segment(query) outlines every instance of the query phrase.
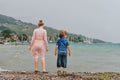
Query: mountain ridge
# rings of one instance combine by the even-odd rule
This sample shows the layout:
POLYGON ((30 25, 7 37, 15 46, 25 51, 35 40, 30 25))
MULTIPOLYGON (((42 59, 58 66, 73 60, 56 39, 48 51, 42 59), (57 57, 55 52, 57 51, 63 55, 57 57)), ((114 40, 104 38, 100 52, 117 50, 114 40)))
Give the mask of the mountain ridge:
MULTIPOLYGON (((0 31, 2 31, 6 29, 10 29, 11 31, 16 32, 17 36, 18 35, 24 34, 29 35, 31 36, 33 32, 33 31, 37 26, 37 25, 30 23, 24 22, 20 20, 17 20, 11 17, 4 15, 0 14, 0 31)), ((96 43, 103 43, 106 42, 98 39, 94 39, 86 37, 80 34, 79 35, 77 34, 69 33, 68 31, 68 39, 73 42, 82 42, 89 43, 89 42, 96 43)), ((49 42, 51 40, 52 41, 56 41, 58 33, 59 33, 59 30, 46 26, 45 27, 46 31, 47 30, 49 42)))

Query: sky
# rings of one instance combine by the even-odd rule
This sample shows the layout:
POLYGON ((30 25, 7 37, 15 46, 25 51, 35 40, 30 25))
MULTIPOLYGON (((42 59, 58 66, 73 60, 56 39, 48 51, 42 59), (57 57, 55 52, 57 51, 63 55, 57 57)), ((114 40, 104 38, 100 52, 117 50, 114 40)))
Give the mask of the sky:
POLYGON ((53 28, 60 29, 64 29, 69 32, 77 34, 81 34, 88 37, 93 38, 101 39, 102 40, 116 43, 120 43, 120 0, 0 0, 0 14, 1 14, 13 17, 13 18, 21 20, 25 22, 29 22, 35 24, 39 23, 38 22, 38 20, 42 19, 44 21, 45 25, 53 28))

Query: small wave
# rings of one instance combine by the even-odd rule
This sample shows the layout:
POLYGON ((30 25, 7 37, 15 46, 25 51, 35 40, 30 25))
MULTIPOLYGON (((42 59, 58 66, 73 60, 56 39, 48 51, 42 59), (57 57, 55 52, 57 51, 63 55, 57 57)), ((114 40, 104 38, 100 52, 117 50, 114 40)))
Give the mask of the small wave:
POLYGON ((0 71, 11 71, 9 70, 8 70, 0 68, 0 71))

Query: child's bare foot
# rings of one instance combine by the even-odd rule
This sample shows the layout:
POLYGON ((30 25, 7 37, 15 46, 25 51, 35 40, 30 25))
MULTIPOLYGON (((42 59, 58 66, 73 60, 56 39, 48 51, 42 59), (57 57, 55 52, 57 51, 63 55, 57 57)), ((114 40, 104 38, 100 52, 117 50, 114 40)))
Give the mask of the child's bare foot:
POLYGON ((42 73, 49 73, 46 71, 42 71, 42 73))
POLYGON ((63 71, 63 75, 66 75, 67 73, 67 71, 63 71))
POLYGON ((45 68, 44 70, 43 68, 42 73, 48 73, 45 68))
POLYGON ((57 72, 58 76, 61 75, 61 71, 59 69, 57 72))
POLYGON ((38 73, 40 71, 36 70, 35 69, 34 73, 38 73))

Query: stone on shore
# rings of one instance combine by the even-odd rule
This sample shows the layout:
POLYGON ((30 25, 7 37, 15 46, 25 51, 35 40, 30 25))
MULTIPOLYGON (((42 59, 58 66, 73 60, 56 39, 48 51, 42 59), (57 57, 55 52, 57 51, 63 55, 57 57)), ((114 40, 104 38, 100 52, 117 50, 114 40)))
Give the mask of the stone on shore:
POLYGON ((65 74, 57 75, 57 73, 52 73, 48 72, 48 73, 39 72, 35 73, 37 72, 23 71, 19 72, 15 71, 1 71, 0 74, 0 80, 120 80, 120 73, 110 72, 102 72, 104 73, 96 72, 83 72, 69 73, 65 74))

